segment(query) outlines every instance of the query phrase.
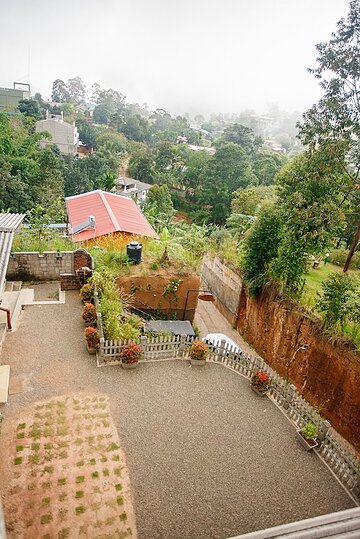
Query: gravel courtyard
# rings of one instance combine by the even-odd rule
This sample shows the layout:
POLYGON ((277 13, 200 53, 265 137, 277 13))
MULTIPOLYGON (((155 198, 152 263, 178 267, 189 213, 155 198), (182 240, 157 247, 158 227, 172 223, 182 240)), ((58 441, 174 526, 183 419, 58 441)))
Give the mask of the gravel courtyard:
MULTIPOLYGON (((77 292, 66 292, 66 305, 46 305, 26 307, 16 332, 8 334, 0 355, 0 363, 11 365, 11 393, 8 405, 0 405, 6 420, 16 419, 32 402, 82 391, 107 395, 129 469, 135 503, 136 522, 139 539, 223 539, 242 533, 300 519, 353 507, 354 503, 315 454, 307 454, 295 439, 295 429, 268 398, 260 398, 250 391, 247 380, 220 365, 209 364, 202 368, 190 367, 187 362, 176 361, 142 364, 134 371, 125 371, 119 367, 96 368, 95 358, 86 352, 83 336, 84 328, 80 315, 81 305, 77 292)), ((3 460, 0 466, 0 476, 5 473, 3 460)))

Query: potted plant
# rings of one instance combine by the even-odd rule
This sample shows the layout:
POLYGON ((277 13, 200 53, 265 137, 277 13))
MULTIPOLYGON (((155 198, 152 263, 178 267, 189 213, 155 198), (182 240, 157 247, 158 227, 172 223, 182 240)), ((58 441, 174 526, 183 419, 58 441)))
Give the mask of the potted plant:
POLYGON ((97 349, 99 346, 100 342, 100 338, 97 330, 90 326, 85 329, 85 336, 87 347, 88 352, 91 354, 95 354, 97 349))
POLYGON ((87 326, 92 325, 96 322, 96 310, 94 305, 90 303, 85 303, 82 313, 82 317, 85 322, 87 326))
POLYGON ((190 357, 191 365, 205 365, 206 361, 206 358, 209 350, 207 345, 204 342, 200 341, 196 341, 191 345, 190 352, 190 357))
POLYGON ((122 367, 126 369, 132 369, 136 367, 141 357, 142 353, 142 349, 138 344, 134 342, 129 343, 124 345, 121 350, 120 357, 122 363, 122 367))
POLYGON ((305 426, 297 431, 297 435, 300 442, 307 451, 311 451, 313 449, 318 446, 317 437, 317 427, 311 422, 307 422, 305 426))
POLYGON ((92 303, 94 298, 94 289, 93 285, 89 283, 85 283, 80 290, 79 294, 84 304, 87 303, 92 303))
POLYGON ((250 386, 253 391, 257 394, 261 396, 265 395, 269 389, 271 384, 271 379, 269 375, 264 371, 263 370, 259 370, 259 371, 254 372, 251 378, 250 386))

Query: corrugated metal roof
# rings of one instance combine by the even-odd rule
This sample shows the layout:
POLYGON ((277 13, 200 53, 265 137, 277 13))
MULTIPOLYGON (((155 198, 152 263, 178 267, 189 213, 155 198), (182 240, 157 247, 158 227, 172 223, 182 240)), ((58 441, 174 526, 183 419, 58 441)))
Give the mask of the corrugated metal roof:
POLYGON ((14 233, 20 226, 26 214, 1 213, 0 216, 0 299, 2 295, 4 282, 5 280, 8 263, 9 258, 11 251, 12 242, 14 233))
POLYGON ((25 214, 10 213, 0 213, 0 230, 3 231, 13 232, 19 228, 25 216, 25 214))
POLYGON ((123 196, 97 190, 91 192, 65 198, 70 225, 73 229, 87 220, 90 216, 94 216, 96 224, 94 230, 83 230, 73 235, 74 241, 83 241, 89 239, 116 232, 125 232, 148 237, 158 238, 158 236, 141 211, 133 200, 123 196))

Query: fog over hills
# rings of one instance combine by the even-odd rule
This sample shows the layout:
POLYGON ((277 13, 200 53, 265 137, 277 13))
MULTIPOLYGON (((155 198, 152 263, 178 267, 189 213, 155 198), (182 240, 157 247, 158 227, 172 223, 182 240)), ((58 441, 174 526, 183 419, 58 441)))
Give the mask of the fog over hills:
POLYGON ((128 101, 147 102, 152 109, 162 107, 174 113, 240 112, 245 109, 255 109, 261 113, 267 112, 267 103, 277 103, 281 109, 303 111, 319 98, 321 93, 316 82, 306 69, 316 64, 315 44, 329 39, 330 33, 336 29, 336 22, 347 14, 348 0, 255 0, 251 2, 243 0, 184 0, 180 2, 172 0, 85 0, 56 2, 52 0, 15 0, 11 3, 0 0, 2 27, 0 35, 0 86, 9 86, 15 81, 31 82, 33 94, 38 91, 45 97, 50 97, 52 80, 80 76, 88 87, 95 81, 103 87, 112 87, 127 95, 128 101))

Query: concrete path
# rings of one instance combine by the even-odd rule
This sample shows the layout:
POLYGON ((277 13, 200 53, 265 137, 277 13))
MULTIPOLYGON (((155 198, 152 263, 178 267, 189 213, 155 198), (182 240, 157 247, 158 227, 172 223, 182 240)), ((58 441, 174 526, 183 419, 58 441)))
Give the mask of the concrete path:
MULTIPOLYGON (((306 453, 296 440, 294 428, 269 399, 257 397, 249 388, 248 381, 220 365, 209 364, 202 368, 191 367, 183 360, 144 364, 130 372, 117 367, 96 368, 94 357, 87 354, 83 338, 84 327, 80 316, 82 306, 76 292, 68 292, 65 305, 39 305, 25 308, 18 331, 8 335, 1 352, 0 363, 11 365, 12 383, 17 383, 18 393, 10 395, 8 404, 0 407, 6 418, 20 418, 28 405, 38 400, 85 390, 96 394, 105 393, 109 396, 112 412, 130 471, 134 495, 139 539, 222 539, 254 530, 353 507, 352 501, 329 471, 315 455, 306 453)), ((0 461, 0 477, 6 477, 6 458, 0 461)), ((223 326, 216 326, 216 331, 223 331, 223 326)))
POLYGON ((199 301, 194 321, 194 325, 199 329, 201 337, 205 337, 206 334, 211 333, 222 333, 226 335, 239 345, 241 349, 245 352, 254 356, 258 355, 255 351, 242 337, 229 323, 220 313, 213 303, 204 301, 199 301))

